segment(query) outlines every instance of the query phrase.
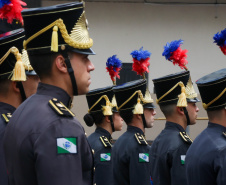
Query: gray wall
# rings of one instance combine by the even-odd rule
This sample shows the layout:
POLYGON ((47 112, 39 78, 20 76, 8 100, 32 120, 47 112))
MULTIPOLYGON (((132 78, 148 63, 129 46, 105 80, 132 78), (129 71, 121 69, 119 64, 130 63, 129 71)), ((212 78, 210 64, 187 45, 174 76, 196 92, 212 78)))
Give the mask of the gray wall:
MULTIPOLYGON (((149 84, 150 91, 153 92, 153 84, 151 79, 160 77, 172 73, 182 71, 178 66, 174 66, 162 56, 163 47, 166 43, 176 39, 184 39, 183 49, 188 49, 188 63, 187 67, 190 69, 193 81, 195 81, 204 75, 219 69, 225 67, 226 58, 214 43, 212 38, 215 33, 225 28, 226 6, 193 6, 157 5, 129 3, 104 3, 86 2, 86 14, 89 22, 90 34, 94 41, 93 49, 98 55, 90 57, 96 68, 95 71, 91 73, 92 79, 91 89, 107 86, 112 84, 110 78, 105 69, 105 63, 108 57, 116 53, 123 62, 132 62, 130 52, 135 49, 139 49, 142 46, 152 52, 150 63, 149 84)), ((88 109, 84 96, 75 97, 73 110, 86 129, 89 135, 95 128, 87 128, 84 124, 82 118, 88 109)), ((164 121, 156 121, 154 128, 150 129, 146 131, 147 139, 154 139, 159 133, 164 126, 164 121)), ((197 121, 196 125, 190 127, 190 134, 193 139, 206 127, 207 121, 197 121)), ((45 6, 62 3, 69 1, 42 1, 42 5, 45 6)), ((206 114, 199 102, 200 113, 198 117, 205 117, 206 114)), ((156 117, 163 117, 158 108, 156 117)), ((112 135, 116 138, 123 132, 112 135)), ((195 90, 198 91, 196 85, 195 90)))

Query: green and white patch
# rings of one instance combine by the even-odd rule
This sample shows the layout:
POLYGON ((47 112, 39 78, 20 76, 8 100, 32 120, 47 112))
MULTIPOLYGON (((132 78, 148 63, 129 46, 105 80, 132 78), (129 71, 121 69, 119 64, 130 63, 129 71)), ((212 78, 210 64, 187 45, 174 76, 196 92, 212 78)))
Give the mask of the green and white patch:
POLYGON ((185 161, 186 155, 181 155, 181 164, 185 164, 185 161))
POLYGON ((73 153, 77 153, 77 138, 57 138, 57 153, 60 154, 73 153))
POLYGON ((139 153, 139 162, 149 162, 149 154, 147 153, 139 153))
POLYGON ((101 153, 100 156, 100 161, 110 161, 111 159, 111 153, 101 153))

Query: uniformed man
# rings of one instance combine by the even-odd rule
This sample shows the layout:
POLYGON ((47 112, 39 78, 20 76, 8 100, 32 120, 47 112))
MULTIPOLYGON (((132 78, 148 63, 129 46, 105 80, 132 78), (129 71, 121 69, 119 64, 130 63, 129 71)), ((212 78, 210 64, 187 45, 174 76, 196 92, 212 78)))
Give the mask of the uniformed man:
POLYGON ((23 53, 22 58, 21 57, 23 45, 23 39, 25 38, 25 34, 23 29, 18 29, 13 31, 5 33, 0 35, 0 113, 1 117, 0 122, 0 185, 8 185, 7 176, 7 172, 5 164, 3 149, 3 137, 5 129, 12 115, 15 110, 26 98, 30 96, 36 92, 39 80, 38 76, 36 74, 31 66, 27 57, 26 53, 23 53), (15 76, 15 72, 20 62, 23 68, 25 67, 26 71, 21 71, 22 73, 26 73, 27 77, 23 74, 24 79, 19 76, 15 76))
POLYGON ((194 90, 189 71, 186 71, 172 74, 153 80, 155 90, 157 97, 156 101, 159 105, 161 110, 166 118, 166 124, 164 129, 157 137, 154 141, 151 147, 150 154, 151 172, 151 176, 153 180, 153 185, 185 185, 186 183, 185 171, 184 162, 187 151, 192 142, 188 135, 187 135, 185 131, 188 125, 192 125, 196 123, 197 113, 199 110, 196 104, 197 100, 197 95, 194 90))
POLYGON ((4 138, 4 144, 7 168, 9 179, 9 184, 38 185, 60 185, 64 184, 71 185, 77 184, 82 185, 89 185, 93 184, 93 156, 82 126, 70 110, 73 96, 83 94, 88 92, 90 83, 90 72, 95 68, 87 56, 94 53, 90 48, 94 41, 89 37, 83 2, 75 2, 65 4, 47 7, 28 9, 22 12, 26 34, 26 39, 23 45, 28 52, 31 63, 40 78, 41 82, 38 87, 37 93, 23 103, 15 112, 6 130, 4 138))
POLYGON ((118 139, 114 145, 112 152, 113 171, 114 185, 146 185, 151 184, 150 179, 150 175, 149 146, 144 136, 145 128, 151 128, 153 125, 155 112, 153 102, 149 92, 146 88, 147 80, 138 80, 126 83, 123 85, 114 87, 113 90, 114 91, 119 111, 121 116, 127 125, 127 131, 121 136, 118 139))
POLYGON ((208 126, 195 140, 187 152, 185 164, 187 180, 188 184, 197 185, 225 185, 226 183, 226 122, 226 68, 212 73, 203 77, 196 82, 202 99, 204 109, 206 109, 209 120, 208 126))
POLYGON ((111 136, 114 131, 121 131, 122 127, 123 121, 116 109, 117 105, 114 102, 117 100, 113 99, 113 93, 112 86, 108 86, 110 87, 101 88, 90 91, 86 96, 89 108, 89 113, 84 116, 84 120, 88 126, 92 126, 95 122, 96 127, 97 127, 94 133, 89 136, 88 139, 90 145, 93 150, 94 156, 94 165, 95 167, 94 180, 97 185, 113 185, 113 170, 111 154, 112 146, 112 138, 111 136))

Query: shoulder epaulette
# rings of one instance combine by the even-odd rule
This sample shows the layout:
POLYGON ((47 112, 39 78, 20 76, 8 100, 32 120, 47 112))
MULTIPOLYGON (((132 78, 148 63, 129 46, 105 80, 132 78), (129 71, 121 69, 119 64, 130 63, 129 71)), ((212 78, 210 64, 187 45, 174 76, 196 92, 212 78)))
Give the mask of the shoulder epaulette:
POLYGON ((221 133, 226 137, 226 132, 221 133))
POLYGON ((187 132, 180 132, 180 135, 184 141, 190 144, 192 144, 192 142, 193 142, 190 138, 186 133, 187 132))
POLYGON ((49 99, 49 104, 52 109, 58 114, 62 116, 73 117, 75 116, 63 103, 59 101, 55 98, 54 98, 50 100, 49 99))
POLYGON ((105 147, 112 147, 112 146, 107 137, 103 136, 101 136, 100 139, 104 146, 105 147))
POLYGON ((144 136, 145 135, 143 135, 139 133, 135 133, 135 137, 139 144, 142 145, 148 145, 148 144, 144 136))
POLYGON ((8 123, 11 117, 12 117, 11 113, 6 113, 8 114, 3 114, 1 115, 5 122, 8 123))

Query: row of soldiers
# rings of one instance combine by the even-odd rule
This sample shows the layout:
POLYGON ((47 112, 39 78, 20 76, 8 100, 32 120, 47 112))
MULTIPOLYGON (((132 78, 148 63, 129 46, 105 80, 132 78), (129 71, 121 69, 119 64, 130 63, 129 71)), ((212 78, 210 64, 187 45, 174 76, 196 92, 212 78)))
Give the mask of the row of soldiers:
MULTIPOLYGON (((209 119, 208 127, 201 133, 193 143, 186 133, 187 126, 195 124, 199 108, 195 105, 199 100, 194 90, 190 74, 186 67, 185 59, 177 65, 187 70, 178 73, 169 75, 153 80, 157 98, 156 102, 167 119, 165 128, 158 136, 150 147, 145 138, 145 128, 152 128, 156 112, 154 103, 147 86, 146 78, 119 85, 115 85, 89 91, 90 79, 90 74, 95 68, 87 56, 95 54, 92 49, 93 41, 89 36, 84 8, 84 2, 74 2, 55 6, 31 9, 27 9, 22 12, 24 23, 24 29, 19 29, 0 35, 0 109, 1 113, 0 128, 0 185, 23 185, 58 185, 67 184, 90 185, 94 183, 98 185, 161 185, 170 184, 174 185, 187 184, 199 185, 204 184, 226 184, 225 172, 226 124, 226 69, 222 69, 203 77, 196 82, 198 86, 204 107, 207 111, 209 119), (94 133, 87 138, 84 129, 70 109, 72 105, 73 96, 86 94, 89 111, 84 117, 86 125, 91 126, 95 123, 97 127, 94 133), (127 126, 127 130, 116 142, 112 148, 112 132, 121 130, 123 119, 127 126)), ((137 73, 143 76, 147 70, 149 53, 142 49, 132 52, 137 73)), ((165 48, 165 55, 167 59, 173 60, 172 46, 179 46, 174 50, 178 53, 185 55, 180 49, 181 40, 168 44, 165 48)), ((118 70, 118 64, 117 67, 109 69, 113 73, 118 70)))

